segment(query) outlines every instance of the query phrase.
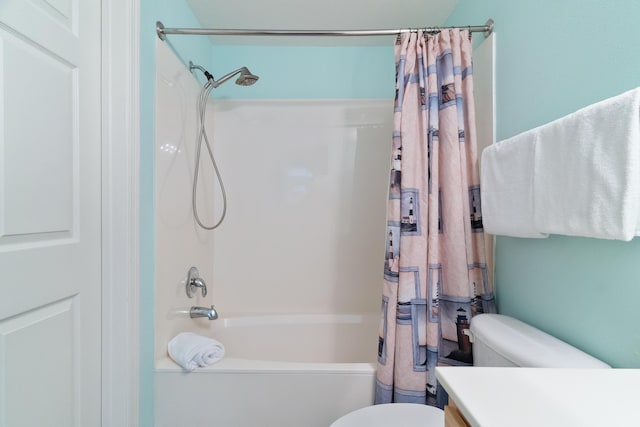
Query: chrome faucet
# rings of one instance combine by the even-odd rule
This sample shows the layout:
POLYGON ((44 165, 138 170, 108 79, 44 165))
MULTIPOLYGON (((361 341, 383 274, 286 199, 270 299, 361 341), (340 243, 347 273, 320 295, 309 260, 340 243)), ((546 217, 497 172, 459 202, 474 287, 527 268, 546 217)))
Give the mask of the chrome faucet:
POLYGON ((218 314, 213 305, 212 304, 210 308, 204 307, 192 306, 189 313, 191 318, 207 317, 210 320, 214 320, 218 318, 218 314))
POLYGON ((186 282, 185 281, 187 297, 193 298, 198 288, 201 290, 202 297, 205 297, 207 294, 207 287, 204 281, 199 275, 198 269, 195 267, 191 267, 188 272, 186 282))
POLYGON ((191 279, 188 284, 191 287, 192 293, 194 288, 200 288, 203 297, 206 297, 207 293, 207 289, 206 284, 202 278, 198 277, 191 279))

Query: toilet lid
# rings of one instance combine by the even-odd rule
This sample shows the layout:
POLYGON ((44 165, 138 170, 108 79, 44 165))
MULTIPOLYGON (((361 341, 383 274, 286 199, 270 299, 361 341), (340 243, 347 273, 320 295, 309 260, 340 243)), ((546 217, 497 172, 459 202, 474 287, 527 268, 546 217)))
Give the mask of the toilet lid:
POLYGON ((392 403, 370 406, 354 411, 336 420, 330 427, 389 427, 393 426, 412 427, 444 427, 444 412, 437 408, 430 406, 420 404, 402 403, 392 403))

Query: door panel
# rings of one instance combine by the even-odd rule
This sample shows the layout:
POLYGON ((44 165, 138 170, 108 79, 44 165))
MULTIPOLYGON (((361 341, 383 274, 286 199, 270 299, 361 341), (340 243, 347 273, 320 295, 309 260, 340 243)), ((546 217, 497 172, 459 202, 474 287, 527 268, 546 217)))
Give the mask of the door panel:
POLYGON ((100 426, 101 320, 101 216, 100 195, 101 191, 100 0, 3 0, 0 4, 0 426, 100 426))
POLYGON ((0 413, 4 414, 6 426, 39 426, 43 425, 68 426, 77 425, 74 421, 74 398, 75 388, 73 380, 80 375, 73 363, 77 355, 73 344, 79 340, 73 335, 75 311, 73 299, 67 299, 17 316, 0 324, 0 358, 4 360, 6 367, 0 377, 7 393, 4 407, 0 407, 0 413), (38 406, 25 411, 25 402, 37 402, 38 406))
POLYGON ((74 220, 73 215, 77 184, 74 180, 77 163, 74 158, 77 148, 77 103, 74 94, 77 90, 76 69, 52 53, 10 35, 0 35, 1 50, 0 59, 4 76, 4 100, 3 171, 2 178, 4 196, 2 202, 3 222, 0 229, 0 243, 52 240, 60 233, 70 235, 74 220), (25 70, 34 70, 33 78, 24 79, 25 70), (36 161, 40 158, 47 161, 36 161))

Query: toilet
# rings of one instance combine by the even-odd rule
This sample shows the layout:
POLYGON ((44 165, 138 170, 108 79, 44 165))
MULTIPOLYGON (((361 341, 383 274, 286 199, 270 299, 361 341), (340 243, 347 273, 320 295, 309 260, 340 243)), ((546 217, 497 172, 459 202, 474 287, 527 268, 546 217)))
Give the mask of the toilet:
MULTIPOLYGON (((474 366, 491 367, 533 367, 556 368, 587 368, 591 369, 610 368, 607 364, 581 351, 558 339, 512 317, 496 314, 479 314, 472 319, 470 329, 474 366)), ((437 408, 420 404, 400 403, 391 403, 362 408, 345 415, 334 422, 330 427, 387 427, 392 426, 415 427, 444 427, 444 412, 437 408)))
POLYGON ((444 412, 438 408, 421 404, 405 403, 390 403, 365 407, 352 412, 336 420, 330 427, 388 427, 392 426, 415 427, 444 426, 444 412))

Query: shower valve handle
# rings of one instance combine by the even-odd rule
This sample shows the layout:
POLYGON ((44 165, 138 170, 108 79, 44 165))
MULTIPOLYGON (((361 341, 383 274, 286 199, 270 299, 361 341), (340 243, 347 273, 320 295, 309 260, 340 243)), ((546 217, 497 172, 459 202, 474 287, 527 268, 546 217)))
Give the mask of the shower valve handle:
POLYGON ((201 289, 202 297, 205 297, 207 294, 207 289, 205 281, 201 277, 200 279, 199 273, 196 267, 191 267, 189 271, 187 276, 186 287, 186 293, 189 298, 193 298, 199 287, 201 289))

